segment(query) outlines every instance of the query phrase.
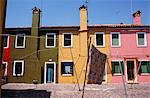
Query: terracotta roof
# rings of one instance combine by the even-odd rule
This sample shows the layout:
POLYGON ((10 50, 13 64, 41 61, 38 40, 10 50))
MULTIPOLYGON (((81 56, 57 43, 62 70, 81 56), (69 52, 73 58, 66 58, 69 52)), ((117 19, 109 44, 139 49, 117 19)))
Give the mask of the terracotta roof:
MULTIPOLYGON (((95 25, 91 25, 87 26, 90 28, 95 27, 111 28, 121 28, 119 27, 125 28, 136 27, 140 27, 138 28, 142 27, 146 27, 150 28, 150 25, 142 25, 128 24, 93 24, 95 25)), ((63 29, 63 28, 67 29, 68 28, 69 29, 74 28, 75 29, 79 29, 80 26, 43 26, 39 28, 42 29, 63 29)), ((5 29, 31 29, 31 27, 27 27, 23 26, 25 27, 10 27, 5 29)))
POLYGON ((89 25, 89 27, 107 27, 105 28, 110 27, 114 28, 121 27, 129 27, 127 28, 134 27, 150 27, 149 25, 142 25, 128 24, 95 24, 93 25, 89 25))

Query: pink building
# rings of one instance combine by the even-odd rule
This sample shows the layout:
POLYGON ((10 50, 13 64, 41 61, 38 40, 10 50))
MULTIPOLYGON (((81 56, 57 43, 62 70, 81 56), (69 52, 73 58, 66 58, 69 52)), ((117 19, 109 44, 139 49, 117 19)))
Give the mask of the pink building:
POLYGON ((111 30, 110 33, 110 58, 111 62, 112 74, 111 82, 114 83, 118 83, 122 82, 122 77, 121 72, 123 72, 123 77, 125 82, 128 83, 143 83, 150 82, 150 29, 143 25, 141 25, 140 13, 142 12, 138 11, 137 12, 133 14, 133 20, 134 24, 132 25, 123 25, 122 23, 122 28, 116 28, 115 30, 111 30), (120 70, 120 66, 121 68, 123 70, 120 70))

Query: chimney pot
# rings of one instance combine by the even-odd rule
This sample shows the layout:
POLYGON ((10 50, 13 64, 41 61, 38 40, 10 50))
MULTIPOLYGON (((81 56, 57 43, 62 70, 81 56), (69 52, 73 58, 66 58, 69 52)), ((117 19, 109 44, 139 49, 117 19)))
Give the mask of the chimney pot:
POLYGON ((141 25, 141 11, 140 10, 136 11, 133 15, 133 24, 137 25, 141 25))

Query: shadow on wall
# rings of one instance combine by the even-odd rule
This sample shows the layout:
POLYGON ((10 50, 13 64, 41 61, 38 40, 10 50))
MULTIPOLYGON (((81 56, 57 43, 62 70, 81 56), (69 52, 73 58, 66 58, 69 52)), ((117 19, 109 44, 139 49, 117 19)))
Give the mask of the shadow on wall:
POLYGON ((47 92, 44 90, 35 90, 31 89, 27 90, 10 90, 4 89, 6 90, 2 90, 2 93, 1 98, 50 98, 51 92, 47 92))

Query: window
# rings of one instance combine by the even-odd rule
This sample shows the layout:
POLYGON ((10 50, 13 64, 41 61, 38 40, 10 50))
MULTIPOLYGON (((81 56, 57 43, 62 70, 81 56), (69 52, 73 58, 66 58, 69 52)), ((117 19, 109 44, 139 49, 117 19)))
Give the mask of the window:
POLYGON ((120 47, 121 44, 120 39, 120 33, 118 32, 111 32, 111 46, 114 47, 120 47))
POLYGON ((72 76, 73 74, 73 62, 61 62, 61 74, 64 76, 72 76))
POLYGON ((13 76, 23 76, 24 68, 24 61, 20 60, 16 61, 14 61, 13 72, 13 76))
POLYGON ((137 32, 136 38, 137 40, 137 46, 141 47, 142 46, 147 46, 146 37, 146 33, 144 32, 137 32))
POLYGON ((150 61, 139 61, 138 64, 139 68, 140 66, 139 70, 139 74, 150 74, 150 61))
POLYGON ((121 75, 121 74, 120 63, 122 68, 123 74, 124 76, 124 66, 123 61, 113 61, 111 62, 112 68, 112 75, 121 75))
POLYGON ((4 78, 6 75, 7 77, 7 69, 8 63, 6 62, 2 62, 2 69, 4 78))
POLYGON ((55 47, 56 39, 56 34, 54 33, 47 33, 46 36, 46 48, 50 48, 55 47))
POLYGON ((98 47, 104 47, 105 45, 105 37, 103 32, 96 32, 95 35, 95 46, 98 47))
POLYGON ((25 35, 23 34, 20 34, 16 35, 16 37, 15 48, 25 48, 25 35))
POLYGON ((63 33, 63 42, 62 40, 63 44, 63 47, 72 47, 72 33, 63 33))
POLYGON ((3 39, 4 43, 3 46, 4 44, 4 48, 8 48, 9 46, 9 36, 8 35, 4 35, 3 39))

